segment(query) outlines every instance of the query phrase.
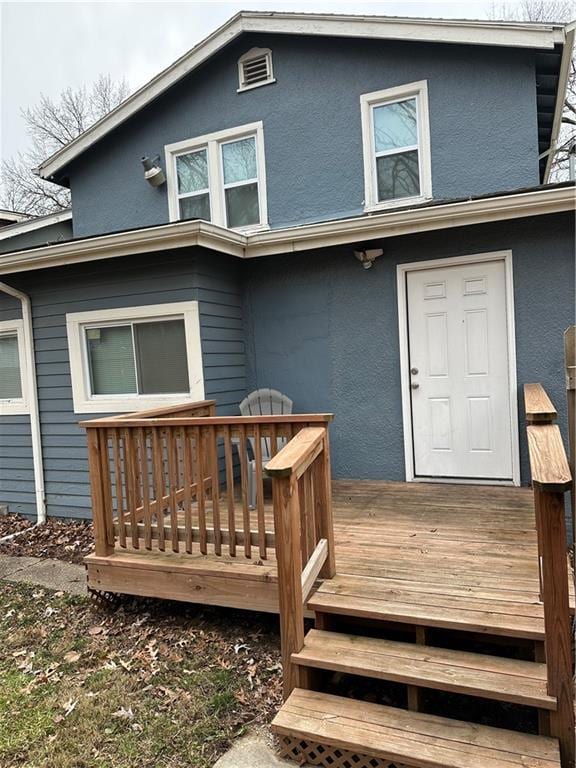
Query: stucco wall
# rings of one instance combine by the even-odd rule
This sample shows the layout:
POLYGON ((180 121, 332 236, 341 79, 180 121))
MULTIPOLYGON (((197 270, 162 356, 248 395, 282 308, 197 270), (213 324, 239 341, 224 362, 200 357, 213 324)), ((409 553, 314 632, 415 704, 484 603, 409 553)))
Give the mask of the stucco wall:
POLYGON ((332 429, 333 470, 337 477, 405 479, 401 401, 396 282, 397 263, 508 249, 513 250, 517 365, 523 482, 529 479, 520 385, 537 380, 544 385, 558 408, 561 427, 566 428, 562 331, 574 321, 574 226, 571 214, 557 215, 400 238, 383 241, 385 253, 368 272, 353 258, 352 247, 254 260, 245 265, 245 313, 248 344, 248 388, 272 386, 291 396, 298 411, 332 411, 336 414, 332 429))
MULTIPOLYGON (((217 399, 221 413, 237 413, 237 405, 244 396, 246 388, 242 315, 238 262, 230 257, 199 250, 186 249, 176 253, 167 252, 60 268, 15 276, 7 282, 30 294, 32 302, 40 412, 45 468, 45 479, 48 515, 64 517, 90 517, 90 495, 85 432, 77 423, 84 418, 97 418, 99 414, 83 415, 74 413, 65 317, 67 312, 72 312, 194 300, 198 300, 206 397, 217 399)), ((34 515, 33 476, 14 471, 4 457, 13 456, 17 448, 29 446, 21 432, 28 417, 0 417, 0 503, 8 501, 12 510, 34 515)))
POLYGON ((168 221, 166 186, 154 190, 145 182, 139 157, 160 155, 164 164, 164 145, 259 120, 264 124, 269 220, 272 227, 359 214, 363 209, 364 189, 359 95, 424 79, 428 81, 431 131, 433 196, 437 199, 484 194, 538 183, 536 100, 534 56, 530 50, 366 40, 254 35, 241 38, 83 155, 68 169, 73 197, 75 236, 81 236, 158 224, 168 221), (272 48, 276 83, 238 94, 237 58, 255 44, 272 48))

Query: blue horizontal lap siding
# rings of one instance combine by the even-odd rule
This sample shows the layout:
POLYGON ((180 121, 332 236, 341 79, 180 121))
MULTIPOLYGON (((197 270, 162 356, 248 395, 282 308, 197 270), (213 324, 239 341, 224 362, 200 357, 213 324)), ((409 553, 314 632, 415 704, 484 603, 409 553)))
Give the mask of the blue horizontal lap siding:
POLYGON ((167 185, 153 189, 144 179, 139 157, 159 155, 163 166, 165 145, 258 121, 263 121, 269 222, 272 228, 360 214, 363 210, 364 190, 360 95, 423 80, 428 81, 433 194, 436 199, 464 197, 537 184, 539 180, 534 52, 522 49, 280 35, 244 35, 78 158, 67 170, 74 201, 74 232, 77 237, 168 222, 167 185), (237 58, 254 45, 271 47, 276 83, 238 94, 237 58))
MULTIPOLYGON (((65 314, 72 312, 198 300, 199 309, 206 397, 216 399, 221 413, 236 413, 240 401, 246 393, 241 287, 237 271, 239 265, 232 258, 204 251, 187 249, 180 252, 166 252, 15 276, 13 283, 31 295, 34 319, 39 403, 41 416, 48 515, 58 517, 90 518, 91 507, 85 432, 77 422, 108 414, 75 414, 73 408, 65 314)), ((12 487, 17 481, 11 469, 6 467, 6 480, 12 487)))
MULTIPOLYGON (((0 506, 8 506, 9 512, 34 516, 36 511, 31 432, 29 415, 0 415, 0 506)), ((0 322, 22 318, 20 302, 0 292, 0 322)), ((5 280, 9 284, 13 281, 5 280)))

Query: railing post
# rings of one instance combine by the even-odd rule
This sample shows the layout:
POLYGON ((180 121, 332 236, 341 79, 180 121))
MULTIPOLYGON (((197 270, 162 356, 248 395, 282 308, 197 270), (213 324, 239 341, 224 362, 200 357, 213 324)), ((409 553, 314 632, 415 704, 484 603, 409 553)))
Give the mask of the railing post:
POLYGON ((281 646, 283 673, 283 694, 286 699, 295 687, 300 686, 300 668, 291 662, 291 655, 301 650, 304 644, 304 611, 302 603, 301 577, 302 567, 300 544, 300 515, 297 477, 293 474, 286 477, 272 477, 278 588, 281 646))
POLYGON ((313 466, 314 472, 314 492, 316 509, 315 514, 317 530, 316 540, 326 539, 328 547, 327 558, 319 574, 320 578, 333 578, 336 573, 332 498, 330 453, 328 428, 325 432, 323 450, 313 466))
POLYGON ((572 325, 566 330, 564 336, 564 353, 565 365, 569 446, 569 461, 572 477, 571 500, 571 517, 573 542, 576 546, 576 431, 576 326, 572 325))
POLYGON ((95 545, 95 555, 100 556, 108 556, 114 552, 114 543, 112 523, 112 511, 110 506, 107 502, 108 495, 105 484, 109 485, 109 478, 107 448, 107 443, 105 437, 105 431, 97 428, 87 428, 88 456, 90 477, 95 545))
POLYGON ((550 713, 550 734, 559 740, 563 768, 574 768, 575 754, 575 725, 572 683, 571 620, 569 605, 568 574, 566 551, 566 538, 564 492, 548 492, 534 482, 535 509, 538 520, 538 530, 541 537, 541 567, 545 629, 545 645, 548 687, 548 694, 557 698, 557 709, 550 713))

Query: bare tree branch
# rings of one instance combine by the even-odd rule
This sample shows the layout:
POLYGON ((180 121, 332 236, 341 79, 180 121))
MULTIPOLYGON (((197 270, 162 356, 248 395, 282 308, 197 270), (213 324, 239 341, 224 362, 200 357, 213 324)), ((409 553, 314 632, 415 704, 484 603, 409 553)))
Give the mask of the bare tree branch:
POLYGON ((126 81, 114 82, 110 75, 100 75, 88 90, 85 86, 76 89, 68 88, 62 92, 56 101, 42 94, 38 104, 22 111, 27 133, 30 139, 30 147, 13 158, 3 161, 0 170, 1 187, 0 200, 3 207, 33 216, 55 212, 70 207, 70 190, 46 181, 33 174, 32 170, 48 157, 66 145, 114 108, 128 96, 129 90, 126 81))

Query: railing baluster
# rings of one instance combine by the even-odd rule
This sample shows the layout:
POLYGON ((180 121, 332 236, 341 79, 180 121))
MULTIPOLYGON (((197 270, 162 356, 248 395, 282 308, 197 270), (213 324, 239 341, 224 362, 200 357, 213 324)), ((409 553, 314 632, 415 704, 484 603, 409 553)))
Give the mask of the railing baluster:
POLYGON ((137 504, 136 484, 137 480, 136 463, 136 448, 131 427, 124 429, 125 463, 126 497, 130 522, 131 534, 131 544, 135 549, 139 549, 139 541, 137 523, 137 516, 136 512, 137 504))
POLYGON ((225 466, 226 470, 226 489, 228 514, 229 548, 229 553, 232 557, 236 556, 236 533, 235 510, 235 503, 234 494, 235 490, 231 430, 229 426, 224 426, 224 433, 225 466))
POLYGON ((158 538, 158 548, 161 552, 165 550, 164 517, 164 496, 165 492, 163 462, 162 434, 160 428, 154 427, 152 430, 152 451, 153 465, 154 491, 156 515, 156 526, 158 538))
POLYGON ((183 448, 183 472, 184 494, 183 505, 184 503, 185 529, 185 549, 188 554, 191 554, 193 550, 192 519, 192 496, 191 492, 192 478, 192 461, 191 436, 189 430, 184 427, 181 430, 181 437, 183 448))
POLYGON ((199 547, 202 554, 207 554, 207 540, 206 523, 205 500, 205 485, 204 481, 205 475, 204 444, 204 435, 201 427, 196 427, 194 431, 196 447, 196 469, 195 473, 197 489, 198 523, 199 531, 199 547))
POLYGON ((178 486, 178 457, 176 441, 176 436, 173 428, 169 427, 166 431, 168 471, 169 487, 170 523, 172 549, 175 553, 179 551, 178 520, 178 507, 176 493, 178 486))
POLYGON ((244 541, 244 553, 246 558, 251 558, 251 519, 249 506, 248 489, 248 468, 247 445, 247 437, 246 428, 241 426, 239 430, 239 450, 241 473, 241 484, 242 506, 244 541))
POLYGON ((262 559, 267 559, 266 536, 266 526, 264 504, 263 470, 262 459, 262 442, 261 429, 259 425, 255 425, 254 429, 255 463, 256 502, 259 550, 259 554, 262 559))
POLYGON ((138 428, 138 440, 140 460, 142 487, 142 509, 144 525, 144 545, 147 550, 152 550, 152 532, 151 523, 150 500, 149 479, 148 450, 146 433, 144 428, 138 428))
POLYGON ((118 429, 112 430, 113 438, 113 446, 114 468, 116 496, 116 506, 119 544, 122 548, 126 548, 126 533, 124 513, 124 492, 123 475, 122 458, 120 444, 121 437, 118 429))
POLYGON ((222 537, 221 532, 220 512, 219 499, 219 467, 218 444, 218 436, 216 427, 211 427, 208 433, 209 440, 210 460, 212 483, 211 491, 212 505, 212 516, 214 535, 214 551, 216 555, 221 556, 221 541, 222 537))

